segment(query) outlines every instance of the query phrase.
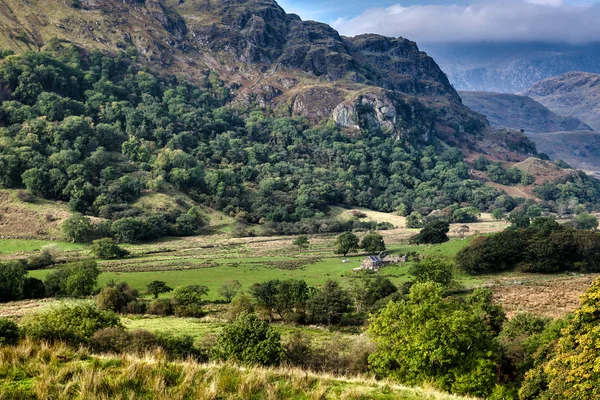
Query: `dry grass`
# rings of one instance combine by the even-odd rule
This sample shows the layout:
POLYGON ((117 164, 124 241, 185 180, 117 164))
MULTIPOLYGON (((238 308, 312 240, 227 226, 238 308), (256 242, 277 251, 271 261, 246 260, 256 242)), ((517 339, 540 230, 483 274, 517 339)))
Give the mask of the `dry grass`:
POLYGON ((67 218, 70 214, 67 210, 65 205, 58 202, 54 202, 37 199, 32 203, 27 203, 20 200, 16 197, 16 190, 1 189, 0 192, 0 235, 6 237, 29 238, 33 237, 43 239, 58 237, 62 237, 59 227, 60 223, 67 218))
POLYGON ((387 381, 377 381, 371 378, 359 377, 342 377, 326 374, 317 374, 295 368, 245 368, 230 364, 200 364, 192 361, 178 362, 169 361, 161 351, 149 352, 141 357, 130 355, 93 355, 84 349, 75 350, 61 344, 49 345, 25 341, 15 347, 0 347, 0 400, 33 398, 80 399, 270 399, 418 399, 442 400, 462 398, 426 389, 403 387, 387 381))
POLYGON ((502 304, 509 317, 520 312, 531 312, 537 315, 554 318, 561 317, 575 310, 580 304, 580 297, 598 276, 598 274, 571 276, 559 275, 515 275, 498 278, 492 287, 495 300, 502 304))

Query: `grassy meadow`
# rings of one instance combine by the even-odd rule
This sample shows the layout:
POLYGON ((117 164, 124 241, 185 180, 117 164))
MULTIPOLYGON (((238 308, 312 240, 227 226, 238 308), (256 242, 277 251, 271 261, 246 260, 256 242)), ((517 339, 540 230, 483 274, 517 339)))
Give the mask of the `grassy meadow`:
MULTIPOLYGON (((165 247, 162 251, 156 249, 150 254, 136 254, 136 246, 128 246, 134 255, 124 260, 99 262, 103 272, 99 278, 98 284, 102 287, 109 281, 124 281, 144 293, 147 285, 154 280, 162 280, 172 287, 190 284, 206 285, 210 290, 207 300, 219 300, 218 289, 226 281, 237 280, 241 282, 243 290, 247 290, 252 284, 272 279, 301 279, 313 286, 319 286, 329 279, 343 280, 351 279, 354 274, 353 269, 359 268, 366 255, 351 255, 345 258, 333 254, 333 248, 317 244, 304 251, 288 244, 276 242, 270 249, 253 251, 251 245, 230 246, 230 248, 186 249, 175 251, 165 247)), ((391 254, 418 253, 451 257, 468 243, 469 239, 455 239, 441 245, 413 246, 398 244, 388 246, 391 254)), ((411 279, 408 272, 411 262, 384 267, 380 273, 397 284, 401 284, 411 279)), ((51 269, 29 271, 30 276, 41 279, 51 272, 51 269)), ((469 284, 475 282, 472 277, 464 276, 465 283, 469 284)), ((168 246, 167 242, 159 245, 168 246)))

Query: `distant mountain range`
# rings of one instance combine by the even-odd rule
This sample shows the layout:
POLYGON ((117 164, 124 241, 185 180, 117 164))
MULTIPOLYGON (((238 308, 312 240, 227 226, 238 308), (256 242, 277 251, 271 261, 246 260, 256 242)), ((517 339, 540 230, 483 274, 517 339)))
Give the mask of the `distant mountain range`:
POLYGON ((596 73, 600 73, 600 42, 581 45, 542 43, 471 43, 429 44, 421 43, 420 48, 432 56, 449 78, 457 90, 483 91, 507 93, 517 93, 525 90, 540 80, 573 71, 582 71, 596 73))
POLYGON ((523 129, 528 137, 536 143, 537 150, 547 154, 554 160, 562 159, 578 169, 600 171, 600 132, 600 87, 600 74, 581 72, 570 72, 565 74, 545 79, 536 83, 520 95, 477 91, 458 91, 464 104, 473 110, 485 115, 493 127, 500 128, 523 129))
POLYGON ((600 74, 587 73, 583 72, 570 72, 563 75, 545 79, 535 84, 530 88, 522 93, 529 96, 545 106, 550 110, 560 115, 577 117, 589 125, 596 130, 600 132, 600 74))
POLYGON ((522 129, 528 133, 554 132, 561 131, 593 131, 591 127, 575 117, 558 115, 529 97, 515 94, 484 92, 478 91, 458 91, 464 104, 473 110, 484 114, 493 127, 514 129, 518 130, 522 129))

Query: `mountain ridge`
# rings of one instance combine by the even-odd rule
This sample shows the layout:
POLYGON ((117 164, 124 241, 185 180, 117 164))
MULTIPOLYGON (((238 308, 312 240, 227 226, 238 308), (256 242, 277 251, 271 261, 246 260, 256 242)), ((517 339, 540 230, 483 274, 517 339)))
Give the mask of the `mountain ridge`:
POLYGON ((522 129, 527 132, 539 133, 563 131, 593 131, 591 127, 575 117, 567 117, 556 114, 529 97, 515 94, 474 91, 458 91, 464 104, 476 111, 485 115, 492 126, 497 128, 522 129))
POLYGON ((523 94, 529 96, 557 114, 565 116, 573 116, 578 118, 585 122, 596 130, 600 130, 600 74, 576 71, 572 71, 567 73, 539 81, 523 92, 523 94))
POLYGON ((355 136, 365 124, 385 129, 397 137, 414 143, 431 144, 437 138, 449 144, 475 148, 500 158, 520 157, 517 153, 507 150, 502 138, 492 132, 484 118, 465 107, 444 73, 432 58, 420 51, 416 43, 406 39, 367 34, 350 38, 342 36, 327 24, 311 21, 303 21, 296 15, 287 13, 272 0, 189 0, 182 2, 171 0, 122 1, 72 0, 68 3, 33 0, 24 4, 15 0, 0 0, 0 14, 4 21, 0 26, 0 48, 18 51, 44 48, 48 42, 71 43, 79 47, 113 53, 133 48, 146 64, 157 67, 165 73, 200 79, 210 71, 216 72, 227 82, 234 98, 232 104, 247 108, 270 108, 282 115, 302 115, 316 121, 331 119, 355 136), (479 146, 483 135, 499 143, 484 150, 479 146))

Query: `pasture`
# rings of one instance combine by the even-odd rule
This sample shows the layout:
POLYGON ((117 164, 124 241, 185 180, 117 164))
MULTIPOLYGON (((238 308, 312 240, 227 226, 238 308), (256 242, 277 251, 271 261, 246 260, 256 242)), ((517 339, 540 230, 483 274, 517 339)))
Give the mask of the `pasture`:
MULTIPOLYGON (((109 281, 124 281, 144 294, 147 284, 155 280, 165 281, 171 287, 192 284, 206 285, 209 289, 207 300, 218 300, 218 288, 227 281, 238 280, 242 285, 242 290, 248 290, 252 284, 274 279, 302 279, 312 286, 320 286, 330 279, 346 281, 356 275, 352 270, 360 266, 367 254, 351 255, 345 258, 333 254, 333 248, 315 244, 305 251, 275 239, 267 249, 256 250, 250 245, 235 245, 211 248, 173 250, 167 247, 169 243, 161 243, 162 251, 156 249, 142 255, 136 251, 135 246, 128 246, 135 256, 122 260, 100 262, 101 273, 98 284, 102 287, 109 281)), ((456 239, 440 245, 413 246, 398 244, 388 246, 390 254, 398 254, 415 253, 451 257, 469 242, 469 239, 456 239)), ((384 267, 379 273, 390 279, 396 284, 402 284, 410 279, 408 271, 411 262, 384 267)), ((41 279, 51 272, 51 269, 30 271, 30 276, 41 279)), ((465 283, 473 283, 473 277, 464 276, 465 283)))

